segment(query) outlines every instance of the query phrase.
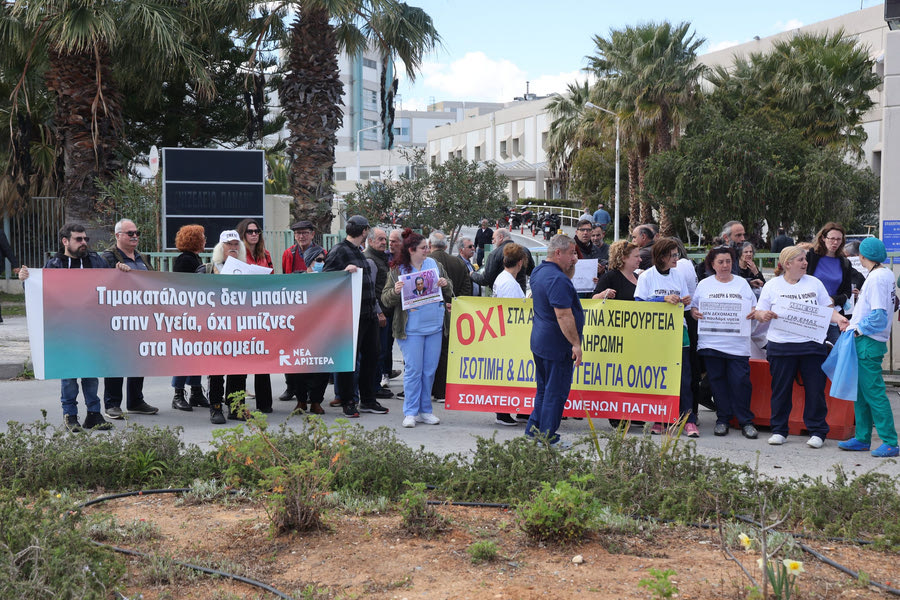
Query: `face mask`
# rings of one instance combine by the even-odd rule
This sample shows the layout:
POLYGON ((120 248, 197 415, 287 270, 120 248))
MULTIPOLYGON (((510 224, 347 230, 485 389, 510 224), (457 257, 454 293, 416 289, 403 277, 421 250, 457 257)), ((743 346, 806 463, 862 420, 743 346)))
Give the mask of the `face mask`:
POLYGON ((324 267, 324 263, 322 262, 316 262, 313 264, 313 268, 314 272, 322 272, 324 267))

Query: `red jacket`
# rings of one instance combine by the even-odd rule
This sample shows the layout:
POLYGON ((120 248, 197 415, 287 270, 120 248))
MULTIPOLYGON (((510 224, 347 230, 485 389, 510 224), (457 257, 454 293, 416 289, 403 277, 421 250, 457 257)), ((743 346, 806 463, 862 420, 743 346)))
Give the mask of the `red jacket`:
POLYGON ((248 251, 247 255, 247 263, 264 267, 273 268, 274 270, 274 267, 269 251, 265 250, 264 258, 260 261, 256 261, 253 256, 252 257, 248 251))
POLYGON ((297 245, 293 245, 284 251, 282 258, 282 265, 283 273, 286 274, 297 272, 303 273, 307 271, 308 267, 305 262, 303 257, 303 253, 297 245))

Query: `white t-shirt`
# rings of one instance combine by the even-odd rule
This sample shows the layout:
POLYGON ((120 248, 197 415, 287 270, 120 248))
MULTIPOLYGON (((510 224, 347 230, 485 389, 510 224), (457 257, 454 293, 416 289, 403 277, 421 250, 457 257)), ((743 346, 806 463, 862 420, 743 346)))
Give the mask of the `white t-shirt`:
POLYGON ((638 278, 634 297, 647 301, 661 301, 664 296, 675 294, 681 297, 690 295, 686 281, 680 272, 676 269, 670 270, 668 274, 663 274, 654 266, 642 272, 638 278))
POLYGON ((889 340, 892 324, 892 317, 896 292, 894 277, 892 271, 883 267, 871 270, 862 287, 849 325, 849 329, 856 329, 859 322, 863 319, 873 310, 881 309, 886 311, 888 316, 888 323, 882 331, 870 336, 874 340, 884 342, 889 340))
POLYGON ((676 267, 677 271, 681 274, 684 279, 688 289, 688 295, 693 296, 698 283, 698 279, 695 264, 689 259, 683 258, 678 260, 676 267))
MULTIPOLYGON (((810 275, 803 275, 796 284, 791 284, 786 281, 783 275, 772 279, 763 286, 757 306, 758 310, 770 310, 782 299, 799 301, 809 304, 816 304, 822 306, 830 306, 833 302, 824 286, 820 280, 810 275)), ((770 327, 767 333, 768 341, 778 343, 797 343, 807 341, 790 336, 779 330, 770 327)))
MULTIPOLYGON (((700 281, 692 298, 691 306, 700 310, 699 301, 720 299, 735 300, 742 300, 749 305, 748 315, 757 302, 756 297, 747 280, 739 276, 733 276, 732 281, 725 283, 719 282, 714 275, 700 281)), ((710 349, 736 356, 751 356, 751 344, 750 337, 720 335, 703 332, 698 335, 698 349, 710 349)))
POLYGON ((520 285, 510 273, 504 269, 497 277, 492 287, 494 297, 505 298, 524 298, 525 296, 520 285))

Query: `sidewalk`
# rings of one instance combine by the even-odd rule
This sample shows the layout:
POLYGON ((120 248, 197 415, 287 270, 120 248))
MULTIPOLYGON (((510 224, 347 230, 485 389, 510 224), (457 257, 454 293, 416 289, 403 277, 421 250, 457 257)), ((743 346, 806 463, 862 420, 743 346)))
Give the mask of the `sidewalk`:
POLYGON ((25 316, 3 316, 4 322, 0 324, 0 380, 10 379, 19 375, 26 367, 31 369, 31 357, 25 316))

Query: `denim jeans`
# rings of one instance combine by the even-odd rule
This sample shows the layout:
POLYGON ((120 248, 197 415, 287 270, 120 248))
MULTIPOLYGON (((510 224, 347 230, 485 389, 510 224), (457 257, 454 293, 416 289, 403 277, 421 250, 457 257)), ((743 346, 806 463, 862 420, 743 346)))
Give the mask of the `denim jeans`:
MULTIPOLYGON (((64 416, 73 415, 77 416, 78 412, 77 405, 77 397, 79 392, 78 379, 61 379, 61 403, 64 416)), ((101 408, 101 403, 98 393, 99 382, 98 378, 81 378, 81 387, 88 412, 100 412, 101 408)))

